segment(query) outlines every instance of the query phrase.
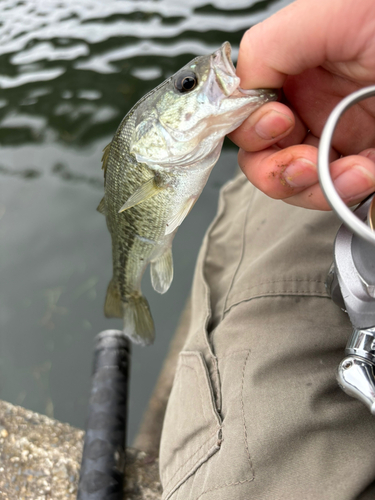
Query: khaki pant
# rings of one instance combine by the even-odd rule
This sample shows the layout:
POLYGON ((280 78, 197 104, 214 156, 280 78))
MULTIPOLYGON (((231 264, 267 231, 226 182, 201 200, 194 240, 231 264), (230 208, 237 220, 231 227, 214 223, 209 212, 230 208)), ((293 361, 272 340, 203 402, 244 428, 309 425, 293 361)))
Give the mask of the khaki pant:
POLYGON ((344 355, 345 345, 351 333, 351 326, 347 316, 329 299, 324 283, 332 258, 333 240, 340 223, 333 214, 299 209, 268 198, 257 190, 240 174, 222 190, 218 213, 205 238, 198 260, 192 292, 192 303, 186 343, 181 353, 164 423, 160 457, 163 500, 346 500, 375 498, 375 419, 361 403, 343 393, 335 379, 335 369, 344 355))

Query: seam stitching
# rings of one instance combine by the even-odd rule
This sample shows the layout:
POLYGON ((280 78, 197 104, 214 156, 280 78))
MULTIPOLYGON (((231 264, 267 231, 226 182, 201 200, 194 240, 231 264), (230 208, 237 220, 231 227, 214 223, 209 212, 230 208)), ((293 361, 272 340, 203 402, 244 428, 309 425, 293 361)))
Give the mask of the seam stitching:
POLYGON ((261 286, 265 284, 270 284, 286 282, 298 282, 315 283, 319 283, 324 284, 324 281, 315 279, 298 279, 292 278, 294 279, 285 279, 273 280, 265 281, 255 284, 250 287, 246 288, 243 288, 243 290, 250 290, 258 286, 261 286))
POLYGON ((241 266, 243 259, 246 243, 245 238, 246 234, 246 230, 250 209, 253 204, 253 197, 251 197, 247 206, 244 219, 241 234, 241 250, 239 259, 228 288, 225 298, 224 302, 223 311, 221 314, 221 319, 223 319, 225 312, 229 296, 236 278, 238 272, 241 266))
POLYGON ((249 350, 244 363, 242 372, 241 391, 241 407, 243 420, 244 436, 245 446, 247 453, 251 473, 254 479, 255 476, 253 466, 249 449, 248 444, 248 436, 247 432, 245 416, 244 403, 243 393, 244 389, 245 369, 250 355, 250 350, 249 350))
POLYGON ((199 389, 200 399, 201 401, 202 413, 207 424, 208 423, 209 424, 210 423, 207 417, 205 409, 203 396, 202 394, 202 390, 197 371, 195 368, 185 363, 181 363, 181 366, 183 366, 193 371, 195 376, 197 385, 199 389))
POLYGON ((218 357, 218 362, 219 362, 224 359, 235 355, 240 353, 247 352, 248 352, 248 349, 238 349, 240 350, 236 350, 222 356, 218 357))
POLYGON ((216 453, 220 450, 220 445, 216 444, 210 449, 206 455, 202 457, 188 473, 177 483, 175 487, 170 490, 170 491, 164 499, 165 500, 169 500, 174 493, 191 477, 200 470, 203 465, 216 453))
POLYGON ((316 292, 308 290, 302 290, 297 292, 293 290, 285 290, 281 292, 279 291, 272 290, 270 291, 262 292, 261 294, 242 299, 240 299, 229 306, 223 313, 226 314, 234 307, 245 302, 269 296, 294 296, 303 295, 307 297, 318 297, 331 300, 329 296, 320 292, 316 292))
POLYGON ((187 462, 193 458, 212 438, 217 435, 217 434, 220 429, 220 427, 215 430, 215 433, 210 436, 194 453, 177 469, 173 475, 166 484, 163 489, 165 491, 178 472, 182 469, 181 468, 185 466, 187 462))
POLYGON ((254 481, 254 476, 253 478, 239 481, 231 483, 226 483, 222 485, 206 490, 199 495, 195 500, 199 500, 202 496, 209 492, 224 488, 238 485, 254 481))
MULTIPOLYGON (((200 267, 200 272, 202 280, 204 284, 205 292, 204 290, 206 302, 209 313, 206 317, 206 322, 205 326, 207 331, 207 326, 209 321, 212 316, 211 303, 211 298, 210 289, 208 285, 208 281, 206 280, 205 269, 205 263, 207 259, 208 251, 211 239, 212 239, 212 233, 218 224, 220 220, 224 215, 227 202, 226 198, 227 190, 228 192, 234 183, 235 185, 237 180, 236 177, 227 182, 220 191, 218 203, 218 207, 216 215, 207 230, 203 243, 205 247, 202 257, 202 264, 200 267)), ((211 348, 207 334, 206 337, 206 343, 208 347, 210 354, 211 352, 211 348)))
MULTIPOLYGON (((180 353, 181 359, 181 364, 195 370, 199 386, 204 391, 208 391, 210 398, 210 409, 209 414, 220 427, 221 421, 220 417, 215 410, 220 407, 221 397, 220 380, 218 374, 218 365, 216 356, 211 357, 214 365, 212 374, 207 365, 203 357, 199 356, 196 352, 187 351, 183 351, 180 353), (201 384, 201 380, 199 377, 199 373, 194 366, 188 365, 182 361, 186 357, 190 357, 199 361, 199 366, 204 370, 203 387, 201 384), (219 392, 220 393, 216 394, 214 381, 212 380, 216 376, 216 387, 219 392)), ((202 410, 206 410, 202 399, 202 410)))

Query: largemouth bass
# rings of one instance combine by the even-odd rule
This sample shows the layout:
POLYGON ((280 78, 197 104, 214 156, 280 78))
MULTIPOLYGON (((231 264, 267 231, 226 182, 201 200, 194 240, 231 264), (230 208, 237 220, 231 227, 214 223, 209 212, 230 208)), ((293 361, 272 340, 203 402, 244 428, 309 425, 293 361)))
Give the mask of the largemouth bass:
POLYGON ((105 194, 97 209, 106 216, 107 225, 112 238, 113 276, 108 287, 104 309, 106 317, 118 317, 124 319, 124 333, 135 343, 146 345, 152 343, 154 338, 154 325, 147 301, 141 293, 141 279, 149 263, 153 288, 160 293, 166 293, 173 279, 172 242, 178 228, 193 206, 207 181, 209 175, 221 152, 224 136, 234 130, 255 110, 265 103, 277 98, 276 92, 269 90, 241 90, 231 59, 231 47, 227 41, 211 55, 197 57, 141 99, 123 119, 111 143, 105 148, 102 160, 105 180, 105 194))

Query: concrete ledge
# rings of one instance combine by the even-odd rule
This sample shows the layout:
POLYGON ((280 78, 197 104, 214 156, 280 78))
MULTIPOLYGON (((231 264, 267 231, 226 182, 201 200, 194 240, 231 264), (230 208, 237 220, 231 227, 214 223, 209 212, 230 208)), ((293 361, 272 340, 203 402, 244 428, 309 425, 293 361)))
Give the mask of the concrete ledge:
MULTIPOLYGON (((0 500, 75 500, 76 496, 83 443, 84 432, 68 425, 0 400, 0 500)), ((134 449, 127 449, 126 483, 124 493, 124 500, 159 500, 161 496, 161 488, 158 470, 158 461, 145 453, 134 449)))

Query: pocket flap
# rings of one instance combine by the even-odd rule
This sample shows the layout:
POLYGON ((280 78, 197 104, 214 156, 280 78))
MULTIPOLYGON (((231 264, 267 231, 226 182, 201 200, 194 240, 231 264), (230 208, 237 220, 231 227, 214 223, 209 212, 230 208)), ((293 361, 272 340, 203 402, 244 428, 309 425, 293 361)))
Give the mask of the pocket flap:
POLYGON ((221 426, 221 420, 215 406, 213 391, 206 363, 201 352, 180 352, 179 360, 164 422, 160 453, 160 470, 163 487, 163 499, 167 500, 174 491, 220 448, 221 426))

